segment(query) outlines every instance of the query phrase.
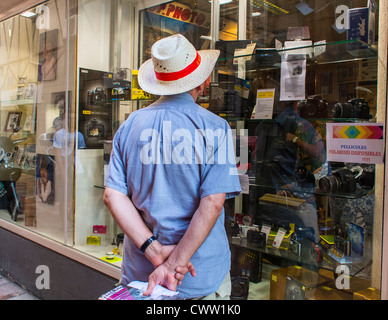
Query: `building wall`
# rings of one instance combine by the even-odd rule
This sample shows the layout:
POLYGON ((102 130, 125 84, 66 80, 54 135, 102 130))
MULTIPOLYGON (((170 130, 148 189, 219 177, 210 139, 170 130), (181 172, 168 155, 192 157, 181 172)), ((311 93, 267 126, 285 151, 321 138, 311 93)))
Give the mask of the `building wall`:
POLYGON ((96 300, 102 294, 112 289, 118 280, 110 277, 62 255, 4 229, 0 227, 0 271, 5 274, 9 275, 18 283, 38 297, 44 300, 96 300), (38 279, 38 283, 42 283, 38 278, 42 273, 36 268, 40 266, 47 266, 49 273, 49 288, 37 289, 36 282, 38 279))

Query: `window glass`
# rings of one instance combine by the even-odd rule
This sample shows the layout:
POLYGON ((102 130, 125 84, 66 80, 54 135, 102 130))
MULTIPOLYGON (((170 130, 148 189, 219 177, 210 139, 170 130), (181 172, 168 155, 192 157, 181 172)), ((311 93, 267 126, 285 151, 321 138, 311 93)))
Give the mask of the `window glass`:
POLYGON ((74 118, 75 96, 74 67, 75 33, 71 34, 69 18, 76 13, 73 2, 59 0, 47 2, 0 23, 0 65, 1 159, 0 163, 1 179, 1 218, 7 220, 61 242, 73 243, 73 203, 72 199, 75 138, 74 118))

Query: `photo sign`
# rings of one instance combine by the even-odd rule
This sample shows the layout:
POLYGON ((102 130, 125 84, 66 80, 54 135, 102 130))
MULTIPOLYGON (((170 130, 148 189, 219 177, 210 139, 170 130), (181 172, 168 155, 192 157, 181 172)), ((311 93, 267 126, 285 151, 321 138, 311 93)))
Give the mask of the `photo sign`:
POLYGON ((380 123, 359 123, 355 124, 345 123, 327 123, 326 126, 327 131, 326 135, 327 139, 327 161, 357 163, 382 164, 384 156, 384 125, 380 123))

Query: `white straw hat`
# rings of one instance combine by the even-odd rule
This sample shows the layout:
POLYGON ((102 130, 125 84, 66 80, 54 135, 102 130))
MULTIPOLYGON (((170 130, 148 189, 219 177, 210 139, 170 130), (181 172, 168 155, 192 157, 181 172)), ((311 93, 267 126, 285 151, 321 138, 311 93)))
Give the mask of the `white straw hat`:
POLYGON ((176 34, 157 41, 151 48, 151 59, 147 60, 139 69, 138 76, 138 81, 141 88, 148 93, 158 95, 171 95, 186 92, 191 90, 202 84, 210 75, 219 56, 219 50, 203 50, 197 51, 194 47, 185 37, 180 34, 176 34))

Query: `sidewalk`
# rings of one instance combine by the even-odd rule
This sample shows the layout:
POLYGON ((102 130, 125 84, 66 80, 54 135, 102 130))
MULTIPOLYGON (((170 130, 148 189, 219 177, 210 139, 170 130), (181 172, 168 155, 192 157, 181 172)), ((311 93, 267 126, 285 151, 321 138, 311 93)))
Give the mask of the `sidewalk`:
POLYGON ((4 275, 0 274, 0 300, 40 300, 40 299, 27 292, 27 291, 15 283, 10 280, 6 277, 4 275))

